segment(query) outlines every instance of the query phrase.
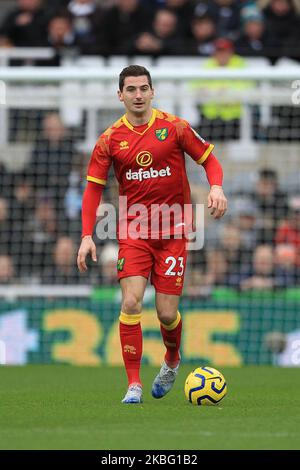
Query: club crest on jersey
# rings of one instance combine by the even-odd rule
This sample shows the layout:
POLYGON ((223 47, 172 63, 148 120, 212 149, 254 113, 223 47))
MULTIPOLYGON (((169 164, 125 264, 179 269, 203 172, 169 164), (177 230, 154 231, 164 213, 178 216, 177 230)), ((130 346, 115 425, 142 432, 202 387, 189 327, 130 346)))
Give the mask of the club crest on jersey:
POLYGON ((158 140, 162 141, 166 140, 166 139, 168 136, 168 128, 161 128, 163 129, 159 129, 155 130, 155 134, 158 140))
POLYGON ((117 270, 119 271, 123 271, 125 260, 124 256, 123 258, 118 259, 117 264, 117 270))

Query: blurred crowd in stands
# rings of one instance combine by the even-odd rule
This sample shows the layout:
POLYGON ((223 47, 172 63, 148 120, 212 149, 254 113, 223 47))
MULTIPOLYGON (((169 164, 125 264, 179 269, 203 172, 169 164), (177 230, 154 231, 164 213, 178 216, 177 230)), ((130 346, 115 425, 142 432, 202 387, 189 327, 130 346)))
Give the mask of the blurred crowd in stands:
MULTIPOLYGON (((43 122, 43 132, 33 146, 30 160, 21 174, 10 173, 0 165, 0 284, 20 283, 25 284, 88 284, 107 286, 117 285, 116 262, 118 249, 115 240, 97 240, 99 254, 97 265, 92 266, 87 275, 79 275, 76 266, 76 253, 80 239, 81 223, 81 202, 85 184, 85 176, 88 157, 77 154, 72 137, 64 127, 58 114, 53 112, 46 115, 43 122)), ((186 293, 190 296, 208 296, 214 287, 223 286, 243 291, 287 288, 299 285, 300 277, 300 196, 290 195, 281 190, 276 171, 270 168, 259 170, 253 192, 238 192, 230 195, 230 208, 224 220, 216 222, 208 215, 205 225, 205 244, 203 250, 190 252, 186 293)), ((104 193, 103 201, 118 205, 118 186, 112 173, 104 193)), ((193 202, 202 204, 205 200, 192 190, 193 202)), ((207 193, 206 186, 203 194, 207 193)))
POLYGON ((281 190, 276 171, 270 168, 263 168, 258 172, 257 179, 252 192, 243 191, 232 194, 229 198, 229 210, 223 221, 206 224, 204 249, 190 253, 191 273, 191 280, 187 289, 187 293, 192 296, 202 296, 209 295, 214 287, 221 286, 237 289, 242 292, 253 290, 276 290, 284 288, 292 288, 300 284, 300 195, 291 195, 281 190))
MULTIPOLYGON (((150 55, 157 57, 164 55, 193 55, 207 57, 207 68, 218 65, 243 66, 243 56, 268 57, 273 64, 282 55, 300 60, 300 25, 297 2, 290 0, 251 1, 219 0, 140 0, 95 1, 91 0, 17 0, 15 7, 8 11, 0 26, 0 47, 54 47, 57 53, 54 59, 43 64, 57 66, 64 55, 150 55)), ((33 144, 30 160, 21 173, 11 173, 0 161, 0 284, 91 284, 95 286, 117 286, 116 262, 118 249, 114 241, 97 242, 99 255, 97 265, 91 267, 87 275, 79 275, 76 266, 76 257, 81 231, 81 202, 85 184, 86 167, 89 156, 78 153, 75 137, 64 125, 57 112, 44 114, 40 131, 33 144)), ((230 209, 227 216, 221 222, 206 223, 204 250, 190 252, 187 274, 186 294, 190 296, 208 296, 214 287, 223 286, 240 291, 280 289, 300 285, 300 198, 281 189, 276 171, 271 168, 260 169, 252 194, 248 191, 229 195, 230 209)), ((241 105, 216 106, 208 101, 201 109, 200 133, 209 141, 235 139, 241 113, 241 105)), ((112 174, 104 193, 104 200, 117 206, 118 188, 112 174)), ((293 112, 298 112, 296 125, 278 126, 273 139, 282 131, 296 132, 294 139, 299 140, 299 108, 294 107, 293 112)), ((235 87, 252 87, 250 82, 236 83, 235 87)), ((194 202, 205 202, 193 193, 194 202)))
POLYGON ((8 11, 0 26, 0 47, 53 47, 57 53, 55 58, 43 65, 58 65, 62 55, 98 55, 109 56, 114 54, 159 56, 164 55, 189 55, 210 56, 214 50, 216 38, 226 38, 232 41, 237 54, 244 56, 260 56, 269 57, 273 64, 279 57, 286 56, 298 60, 300 56, 300 35, 299 2, 294 0, 105 0, 17 0, 15 6, 8 11))

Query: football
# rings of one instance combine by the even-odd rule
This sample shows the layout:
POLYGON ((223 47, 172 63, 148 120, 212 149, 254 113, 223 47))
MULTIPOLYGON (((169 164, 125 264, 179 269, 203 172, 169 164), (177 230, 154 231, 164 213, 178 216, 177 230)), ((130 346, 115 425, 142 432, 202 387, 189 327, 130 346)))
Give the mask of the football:
POLYGON ((227 385, 224 376, 217 369, 206 366, 197 368, 189 374, 186 380, 184 389, 187 400, 194 405, 217 405, 225 396, 227 392, 227 385))

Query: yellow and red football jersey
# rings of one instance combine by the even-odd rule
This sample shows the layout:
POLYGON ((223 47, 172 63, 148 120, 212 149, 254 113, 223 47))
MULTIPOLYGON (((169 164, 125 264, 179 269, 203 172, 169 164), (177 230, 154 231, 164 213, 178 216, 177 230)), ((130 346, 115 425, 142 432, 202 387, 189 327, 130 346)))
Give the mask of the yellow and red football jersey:
MULTIPOLYGON (((170 206, 177 204, 182 208, 191 202, 190 189, 186 172, 184 153, 189 154, 198 164, 202 164, 213 150, 214 146, 204 141, 191 127, 188 122, 168 113, 153 109, 151 118, 147 125, 134 127, 129 123, 125 115, 104 132, 98 140, 92 154, 88 169, 87 180, 105 185, 110 166, 113 165, 115 174, 119 184, 119 196, 127 196, 127 207, 129 208, 135 204, 143 204, 149 211, 149 218, 151 218, 151 206, 164 204, 170 206)), ((136 218, 127 212, 127 221, 136 218)))

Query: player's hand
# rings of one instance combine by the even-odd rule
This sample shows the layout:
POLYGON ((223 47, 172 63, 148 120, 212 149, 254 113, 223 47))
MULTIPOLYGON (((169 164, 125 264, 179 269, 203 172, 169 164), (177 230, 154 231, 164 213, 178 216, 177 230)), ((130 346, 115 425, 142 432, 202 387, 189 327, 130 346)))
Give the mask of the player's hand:
POLYGON ((227 209, 227 200, 224 194, 223 190, 221 186, 213 185, 210 190, 208 197, 208 206, 209 210, 211 207, 211 216, 212 214, 215 219, 221 218, 225 213, 227 209))
POLYGON ((87 271, 86 258, 90 253, 91 256, 93 261, 95 262, 97 261, 96 248, 95 244, 93 241, 91 236, 87 236, 82 239, 82 240, 78 253, 77 261, 77 265, 80 272, 82 272, 82 273, 87 271))

